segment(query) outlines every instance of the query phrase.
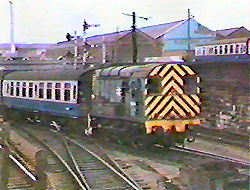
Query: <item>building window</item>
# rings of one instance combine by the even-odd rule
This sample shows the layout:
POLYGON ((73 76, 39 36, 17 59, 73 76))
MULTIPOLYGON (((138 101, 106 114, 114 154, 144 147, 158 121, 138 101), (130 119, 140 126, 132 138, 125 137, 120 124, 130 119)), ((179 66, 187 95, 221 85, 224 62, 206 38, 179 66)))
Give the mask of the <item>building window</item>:
POLYGON ((22 97, 26 97, 26 82, 23 82, 22 89, 22 97))
POLYGON ((13 96, 14 94, 14 84, 15 83, 11 82, 10 87, 10 95, 13 96))
POLYGON ((55 86, 55 98, 56 100, 60 100, 61 98, 61 94, 60 93, 61 89, 59 88, 61 88, 61 84, 60 83, 56 83, 55 86))
POLYGON ((33 82, 29 83, 29 97, 33 97, 33 83, 31 83, 33 82))
POLYGON ((216 56, 218 52, 217 47, 218 46, 215 46, 214 53, 216 56))
POLYGON ((239 53, 239 46, 240 45, 236 44, 235 51, 235 53, 239 53))
POLYGON ((225 45, 224 49, 224 53, 227 54, 228 52, 228 45, 225 45))
POLYGON ((20 82, 17 82, 16 85, 16 96, 19 96, 20 94, 20 82))
POLYGON ((230 52, 231 54, 234 53, 233 49, 233 45, 230 45, 230 52))
POLYGON ((52 99, 52 83, 47 83, 47 99, 52 99))
POLYGON ((221 46, 219 46, 219 54, 223 54, 223 47, 221 46))
POLYGON ((44 96, 44 83, 39 83, 39 98, 43 98, 44 96))
POLYGON ((70 92, 71 84, 69 83, 65 83, 64 88, 65 88, 64 93, 64 100, 66 101, 70 101, 70 92))

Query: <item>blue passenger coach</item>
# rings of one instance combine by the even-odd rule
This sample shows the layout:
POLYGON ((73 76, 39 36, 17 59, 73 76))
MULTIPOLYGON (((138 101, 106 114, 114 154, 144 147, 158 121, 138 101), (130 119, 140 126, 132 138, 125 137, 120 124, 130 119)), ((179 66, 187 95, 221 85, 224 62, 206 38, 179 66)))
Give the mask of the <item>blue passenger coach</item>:
POLYGON ((89 101, 89 94, 91 91, 91 80, 88 80, 88 72, 92 72, 89 70, 61 70, 57 71, 53 70, 46 71, 32 71, 14 72, 7 75, 3 81, 3 88, 2 92, 3 96, 3 104, 10 108, 25 110, 35 112, 40 112, 47 113, 51 115, 63 116, 72 117, 80 117, 88 112, 90 107, 85 101, 89 101), (78 92, 78 88, 81 88, 82 90, 78 92), (85 73, 84 78, 80 77, 85 73))

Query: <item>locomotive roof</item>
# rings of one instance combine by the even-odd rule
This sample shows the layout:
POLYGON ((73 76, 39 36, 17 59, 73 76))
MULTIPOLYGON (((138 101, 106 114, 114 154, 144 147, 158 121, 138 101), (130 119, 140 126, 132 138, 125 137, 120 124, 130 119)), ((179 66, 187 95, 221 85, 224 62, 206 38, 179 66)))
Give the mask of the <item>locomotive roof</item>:
POLYGON ((97 70, 96 73, 97 77, 125 77, 130 78, 135 77, 146 77, 153 68, 159 65, 160 64, 149 64, 145 65, 139 65, 127 66, 111 67, 97 70))
POLYGON ((80 69, 64 69, 62 70, 55 70, 37 71, 26 71, 14 72, 7 75, 6 74, 5 80, 78 80, 81 75, 91 70, 92 69, 84 69, 86 70, 80 69))

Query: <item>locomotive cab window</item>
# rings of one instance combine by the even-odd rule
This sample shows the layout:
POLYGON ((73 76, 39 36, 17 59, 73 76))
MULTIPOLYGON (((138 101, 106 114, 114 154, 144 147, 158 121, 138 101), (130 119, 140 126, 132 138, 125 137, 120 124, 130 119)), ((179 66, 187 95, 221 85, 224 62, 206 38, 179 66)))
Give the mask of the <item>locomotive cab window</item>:
POLYGON ((188 76, 190 77, 185 77, 184 80, 184 93, 188 95, 191 94, 197 94, 197 87, 196 89, 197 85, 197 76, 188 76))
POLYGON ((153 78, 155 79, 147 79, 145 89, 146 87, 147 93, 148 94, 160 94, 162 89, 161 83, 161 79, 157 78, 153 78))

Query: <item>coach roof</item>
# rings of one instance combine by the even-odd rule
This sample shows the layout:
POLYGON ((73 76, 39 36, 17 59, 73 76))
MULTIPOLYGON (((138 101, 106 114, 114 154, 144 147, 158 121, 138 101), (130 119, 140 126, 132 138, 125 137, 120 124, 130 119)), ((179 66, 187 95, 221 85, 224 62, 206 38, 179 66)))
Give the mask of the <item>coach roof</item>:
POLYGON ((84 70, 80 69, 66 69, 62 70, 56 70, 38 71, 25 71, 15 72, 8 74, 5 78, 5 80, 78 80, 79 78, 82 74, 87 72, 91 70, 89 69, 84 70))

